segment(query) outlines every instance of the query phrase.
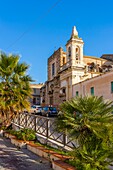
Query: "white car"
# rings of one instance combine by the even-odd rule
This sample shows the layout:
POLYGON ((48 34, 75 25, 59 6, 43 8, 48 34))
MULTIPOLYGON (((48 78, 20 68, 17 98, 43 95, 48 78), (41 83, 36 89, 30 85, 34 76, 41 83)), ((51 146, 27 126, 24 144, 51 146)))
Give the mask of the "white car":
POLYGON ((40 105, 32 105, 30 109, 30 113, 39 114, 40 116, 42 108, 40 105))

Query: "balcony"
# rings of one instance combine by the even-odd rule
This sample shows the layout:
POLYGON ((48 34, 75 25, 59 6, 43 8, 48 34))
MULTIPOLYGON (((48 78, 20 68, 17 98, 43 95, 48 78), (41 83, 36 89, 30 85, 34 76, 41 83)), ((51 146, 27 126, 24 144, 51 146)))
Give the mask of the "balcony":
POLYGON ((70 67, 84 67, 85 66, 83 62, 78 60, 71 60, 69 61, 63 65, 61 66, 60 67, 59 71, 58 72, 64 71, 65 70, 70 67))
POLYGON ((66 70, 67 68, 71 67, 72 63, 71 59, 70 61, 69 61, 63 65, 61 67, 60 65, 59 72, 62 71, 66 70))
POLYGON ((59 93, 59 97, 66 97, 66 93, 59 93))

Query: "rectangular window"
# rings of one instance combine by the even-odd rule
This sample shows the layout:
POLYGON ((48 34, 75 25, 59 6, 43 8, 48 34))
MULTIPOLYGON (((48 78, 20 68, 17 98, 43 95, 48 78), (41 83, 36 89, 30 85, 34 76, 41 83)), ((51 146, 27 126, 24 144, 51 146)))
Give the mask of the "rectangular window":
POLYGON ((65 63, 65 57, 63 57, 63 66, 65 63))
POLYGON ((34 94, 36 94, 36 88, 33 88, 34 94))
POLYGON ((52 66, 52 76, 55 75, 55 63, 53 63, 52 66))
POLYGON ((113 82, 111 82, 111 93, 113 93, 113 82))
POLYGON ((94 95, 94 87, 91 87, 90 92, 91 90, 91 95, 94 95))
POLYGON ((76 92, 76 96, 79 96, 79 92, 77 90, 76 92))

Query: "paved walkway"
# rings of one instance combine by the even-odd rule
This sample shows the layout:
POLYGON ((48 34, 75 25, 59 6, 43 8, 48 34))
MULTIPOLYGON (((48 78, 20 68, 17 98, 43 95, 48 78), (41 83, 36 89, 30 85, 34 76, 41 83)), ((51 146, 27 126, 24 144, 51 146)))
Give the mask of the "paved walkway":
POLYGON ((34 154, 26 149, 19 149, 10 143, 10 140, 0 136, 0 170, 52 170, 52 167, 51 169, 49 161, 34 154))

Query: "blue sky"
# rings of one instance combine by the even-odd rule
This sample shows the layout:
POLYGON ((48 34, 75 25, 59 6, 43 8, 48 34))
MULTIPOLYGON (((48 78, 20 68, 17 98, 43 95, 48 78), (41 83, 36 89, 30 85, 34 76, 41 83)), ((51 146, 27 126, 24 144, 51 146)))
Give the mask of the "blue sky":
POLYGON ((105 1, 101 0, 62 0, 53 8, 48 12, 48 11, 58 0, 45 0, 41 1, 37 0, 4 0, 0 0, 0 50, 1 50, 7 53, 19 54, 21 56, 20 61, 25 62, 30 65, 29 73, 34 80, 38 83, 45 82, 47 79, 47 59, 58 47, 63 47, 65 51, 65 45, 71 34, 72 28, 75 24, 79 33, 79 37, 83 38, 84 44, 84 55, 88 55, 100 57, 103 54, 113 54, 113 0, 109 0, 105 1), (21 35, 24 33, 26 33, 22 36, 21 35), (22 37, 17 40, 20 36, 22 37))

